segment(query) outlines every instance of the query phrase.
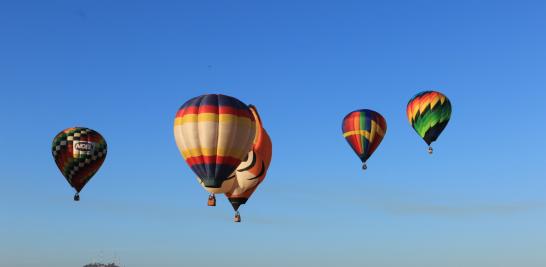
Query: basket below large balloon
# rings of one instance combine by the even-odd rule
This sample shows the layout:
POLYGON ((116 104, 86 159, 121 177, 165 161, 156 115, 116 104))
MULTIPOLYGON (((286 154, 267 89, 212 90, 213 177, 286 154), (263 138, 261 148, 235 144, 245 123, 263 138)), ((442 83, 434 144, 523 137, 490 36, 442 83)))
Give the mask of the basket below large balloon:
POLYGON ((198 177, 197 176, 197 180, 199 183, 209 194, 207 202, 207 206, 212 206, 210 207, 216 206, 216 194, 222 194, 228 192, 233 189, 234 185, 235 187, 236 177, 233 175, 227 178, 227 179, 223 181, 220 187, 214 187, 206 186, 202 179, 198 177))
POLYGON ((342 123, 342 131, 344 137, 350 146, 362 162, 362 169, 367 170, 367 161, 375 151, 381 142, 386 133, 387 127, 385 119, 378 113, 372 110, 366 109, 360 109, 352 112, 345 116, 342 123))
POLYGON ((451 104, 448 98, 440 92, 434 91, 424 91, 414 96, 408 103, 406 112, 409 121, 412 127, 428 146, 428 153, 432 155, 433 151, 431 144, 437 140, 437 139, 446 127, 450 119, 452 108, 451 104))

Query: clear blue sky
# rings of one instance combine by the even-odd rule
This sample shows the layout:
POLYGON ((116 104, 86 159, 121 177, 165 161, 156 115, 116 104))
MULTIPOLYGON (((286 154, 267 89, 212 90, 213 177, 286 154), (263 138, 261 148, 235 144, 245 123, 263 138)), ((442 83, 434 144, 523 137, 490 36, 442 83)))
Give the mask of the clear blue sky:
POLYGON ((228 266, 531 267, 546 267, 546 141, 544 137, 546 109, 546 4, 542 1, 108 1, 20 1, 0 1, 0 196, 0 266, 21 267, 45 266, 76 267, 95 259, 118 258, 127 267, 172 266, 228 266), (225 93, 257 106, 274 143, 273 161, 266 180, 242 210, 243 224, 232 224, 232 209, 222 196, 216 208, 205 207, 205 195, 175 146, 172 130, 175 112, 187 99, 205 93, 225 93), (110 148, 104 166, 83 191, 81 203, 72 202, 73 192, 55 166, 50 149, 51 140, 61 129, 77 125, 93 128, 104 135, 110 148), (453 102, 452 120, 435 146, 435 155, 428 156, 425 144, 410 127, 405 116, 405 104, 416 92, 432 89, 444 92, 453 102), (386 137, 368 163, 368 171, 363 175, 359 161, 340 134, 342 116, 358 108, 371 108, 385 115, 388 125, 386 137))

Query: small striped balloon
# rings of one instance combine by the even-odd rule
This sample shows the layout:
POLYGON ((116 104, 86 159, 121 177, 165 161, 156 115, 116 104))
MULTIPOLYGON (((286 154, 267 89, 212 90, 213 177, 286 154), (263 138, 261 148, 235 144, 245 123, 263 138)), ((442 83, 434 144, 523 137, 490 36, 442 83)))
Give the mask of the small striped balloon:
POLYGON ((350 113, 343 118, 342 129, 343 135, 351 147, 363 163, 363 169, 366 169, 366 162, 380 144, 386 132, 387 128, 385 119, 378 113, 372 110, 362 109, 361 110, 357 110, 350 113))

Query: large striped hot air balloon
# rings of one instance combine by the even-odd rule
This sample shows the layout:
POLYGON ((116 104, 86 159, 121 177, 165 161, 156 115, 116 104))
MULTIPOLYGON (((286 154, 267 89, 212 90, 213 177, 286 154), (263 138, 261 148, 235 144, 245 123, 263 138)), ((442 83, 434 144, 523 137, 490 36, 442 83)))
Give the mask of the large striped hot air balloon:
POLYGON ((385 119, 378 113, 372 110, 364 109, 357 110, 350 113, 343 118, 342 129, 343 135, 351 147, 358 156, 362 162, 362 168, 367 169, 366 162, 380 144, 386 132, 387 128, 385 119))
POLYGON ((411 125, 418 134, 429 146, 428 150, 431 155, 432 152, 431 143, 437 140, 437 139, 449 122, 452 110, 451 104, 448 98, 440 92, 432 91, 424 91, 414 96, 408 103, 406 112, 409 121, 411 125))
POLYGON ((105 159, 107 152, 107 145, 105 139, 97 132, 88 128, 74 127, 63 130, 54 137, 52 144, 52 153, 56 163, 61 172, 68 182, 76 191, 74 198, 75 201, 79 201, 79 193, 99 169, 105 159))
MULTIPOLYGON (((177 145, 184 159, 200 180, 204 186, 212 192, 224 193, 232 188, 223 183, 233 183, 234 179, 228 179, 231 174, 241 162, 251 148, 255 136, 256 126, 253 115, 247 106, 237 99, 229 96, 216 94, 207 94, 191 99, 181 106, 176 115, 174 123, 174 134, 177 145)), ((209 205, 214 207, 215 203, 214 193, 209 196, 209 205)))
POLYGON ((235 222, 240 222, 241 218, 238 210, 241 204, 245 204, 257 188, 262 182, 264 180, 272 158, 272 143, 267 131, 263 128, 261 120, 255 106, 248 106, 253 114, 257 124, 256 133, 252 149, 248 153, 246 160, 241 163, 231 177, 236 178, 236 182, 234 188, 225 194, 236 212, 235 217, 235 222))

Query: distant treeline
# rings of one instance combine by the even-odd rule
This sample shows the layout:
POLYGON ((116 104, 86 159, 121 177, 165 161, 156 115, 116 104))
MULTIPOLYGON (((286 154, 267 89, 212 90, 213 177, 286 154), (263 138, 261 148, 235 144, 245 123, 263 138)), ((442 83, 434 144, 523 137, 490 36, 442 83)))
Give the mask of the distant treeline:
POLYGON ((84 267, 121 267, 113 263, 106 264, 98 263, 91 263, 83 266, 84 267))

